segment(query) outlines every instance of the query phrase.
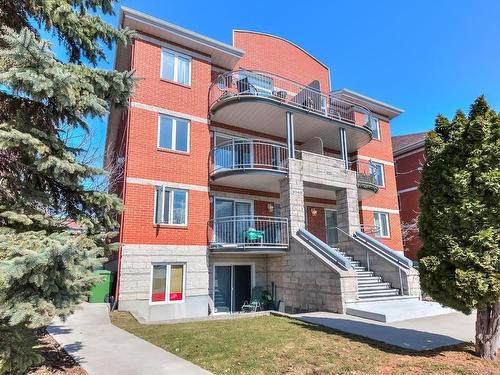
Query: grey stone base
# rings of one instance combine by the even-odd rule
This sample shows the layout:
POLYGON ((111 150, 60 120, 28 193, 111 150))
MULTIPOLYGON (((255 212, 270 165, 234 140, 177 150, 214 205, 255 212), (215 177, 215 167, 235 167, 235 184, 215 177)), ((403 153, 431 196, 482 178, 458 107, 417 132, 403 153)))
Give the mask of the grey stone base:
POLYGON ((209 297, 208 296, 196 296, 186 297, 186 300, 182 303, 151 304, 146 300, 127 300, 119 302, 119 311, 129 311, 140 323, 149 323, 177 319, 185 319, 205 317, 208 316, 209 297))

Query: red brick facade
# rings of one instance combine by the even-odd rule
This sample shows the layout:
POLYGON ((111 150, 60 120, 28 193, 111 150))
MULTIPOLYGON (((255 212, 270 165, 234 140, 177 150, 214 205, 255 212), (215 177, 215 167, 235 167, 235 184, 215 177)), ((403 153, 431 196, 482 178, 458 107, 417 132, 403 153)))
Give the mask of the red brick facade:
MULTIPOLYGON (((210 86, 221 71, 220 67, 211 65, 210 57, 199 51, 188 51, 181 46, 182 52, 191 56, 191 85, 188 86, 160 79, 162 43, 174 44, 170 40, 146 41, 140 37, 135 39, 130 58, 132 68, 140 79, 134 93, 125 123, 127 139, 125 189, 121 240, 122 244, 208 245, 207 224, 213 215, 213 201, 211 197, 221 193, 262 197, 254 200, 254 215, 274 216, 268 207, 269 203, 275 204, 280 196, 274 192, 234 188, 211 183, 209 177, 209 157, 213 140, 211 134, 215 128, 285 143, 285 139, 209 121, 208 94, 210 86), (188 192, 187 226, 160 225, 154 224, 155 185, 166 183, 188 192), (158 148, 158 135, 159 117, 160 113, 189 120, 189 152, 168 151, 158 148)), ((278 37, 243 31, 234 31, 234 45, 246 52, 234 68, 255 69, 269 72, 306 85, 318 80, 324 93, 330 93, 330 72, 324 65, 295 45, 278 37)), ((397 191, 389 122, 384 116, 380 116, 381 140, 373 140, 349 158, 367 162, 372 159, 383 164, 385 185, 373 196, 360 202, 360 220, 362 224, 373 225, 373 211, 388 211, 390 219, 390 237, 381 241, 397 251, 403 248, 397 198, 397 191)), ((308 229, 321 240, 325 240, 325 208, 335 208, 335 201, 309 197, 305 197, 308 229)), ((120 128, 115 143, 124 136, 125 129, 120 128)))
POLYGON ((420 133, 404 136, 392 137, 395 144, 394 156, 396 169, 397 190, 399 199, 401 224, 403 228, 403 238, 405 255, 413 260, 417 260, 417 253, 421 246, 420 240, 418 236, 417 222, 420 211, 419 204, 420 193, 418 189, 421 173, 421 169, 425 161, 425 154, 423 144, 425 133, 420 133))

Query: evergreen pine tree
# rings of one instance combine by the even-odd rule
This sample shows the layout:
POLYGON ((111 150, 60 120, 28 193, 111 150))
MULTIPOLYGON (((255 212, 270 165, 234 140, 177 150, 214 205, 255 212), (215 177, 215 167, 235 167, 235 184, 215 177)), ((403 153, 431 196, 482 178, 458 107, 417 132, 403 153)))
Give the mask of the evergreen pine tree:
POLYGON ((79 162, 80 150, 65 142, 65 131, 76 129, 88 130, 86 119, 105 115, 112 106, 126 106, 135 82, 132 72, 105 71, 94 67, 105 56, 105 48, 116 42, 127 43, 131 36, 130 30, 118 30, 105 23, 97 14, 112 14, 115 0, 0 0, 0 320, 0 373, 20 373, 41 358, 32 350, 34 329, 47 325, 54 316, 66 317, 82 301, 96 280, 91 272, 92 268, 100 264, 100 258, 110 250, 109 240, 117 230, 116 216, 121 208, 121 202, 116 196, 86 188, 85 181, 93 176, 105 174, 102 170, 79 162), (67 52, 67 56, 58 59, 49 43, 41 38, 41 29, 55 36, 67 52), (85 230, 84 234, 78 235, 67 232, 66 225, 68 220, 82 224, 85 230))
POLYGON ((459 110, 451 121, 441 116, 437 117, 434 131, 426 137, 426 159, 419 188, 421 192, 419 228, 423 246, 419 254, 420 264, 419 268, 422 287, 437 301, 468 314, 477 308, 476 333, 476 352, 481 357, 494 359, 499 346, 500 332, 500 115, 491 110, 482 95, 472 104, 468 117, 459 110))

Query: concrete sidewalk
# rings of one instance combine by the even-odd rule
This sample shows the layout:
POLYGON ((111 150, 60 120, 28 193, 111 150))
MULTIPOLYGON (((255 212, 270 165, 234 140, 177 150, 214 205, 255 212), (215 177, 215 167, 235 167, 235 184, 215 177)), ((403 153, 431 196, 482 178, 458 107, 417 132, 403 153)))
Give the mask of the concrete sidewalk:
POLYGON ((459 313, 454 313, 390 323, 383 323, 347 315, 323 312, 308 313, 291 315, 291 317, 307 322, 319 325, 393 345, 406 349, 420 351, 434 349, 439 347, 448 346, 464 342, 474 341, 475 319, 475 313, 469 316, 459 313))
POLYGON ((158 374, 207 375, 211 373, 190 362, 178 357, 111 324, 108 313, 107 304, 93 304, 83 303, 78 310, 63 323, 58 320, 48 327, 48 331, 71 356, 91 375, 125 375, 158 374))

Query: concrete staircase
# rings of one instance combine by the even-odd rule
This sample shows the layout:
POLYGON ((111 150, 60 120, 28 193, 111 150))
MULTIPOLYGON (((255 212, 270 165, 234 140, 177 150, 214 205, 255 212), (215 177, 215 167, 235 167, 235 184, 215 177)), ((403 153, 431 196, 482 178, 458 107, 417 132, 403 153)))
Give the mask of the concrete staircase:
POLYGON ((400 293, 399 289, 392 288, 390 283, 384 281, 382 277, 378 276, 372 271, 368 271, 366 267, 362 266, 358 260, 354 260, 352 257, 337 249, 336 250, 343 256, 348 259, 356 272, 358 277, 358 300, 367 301, 376 299, 379 300, 390 298, 399 297, 400 293))

